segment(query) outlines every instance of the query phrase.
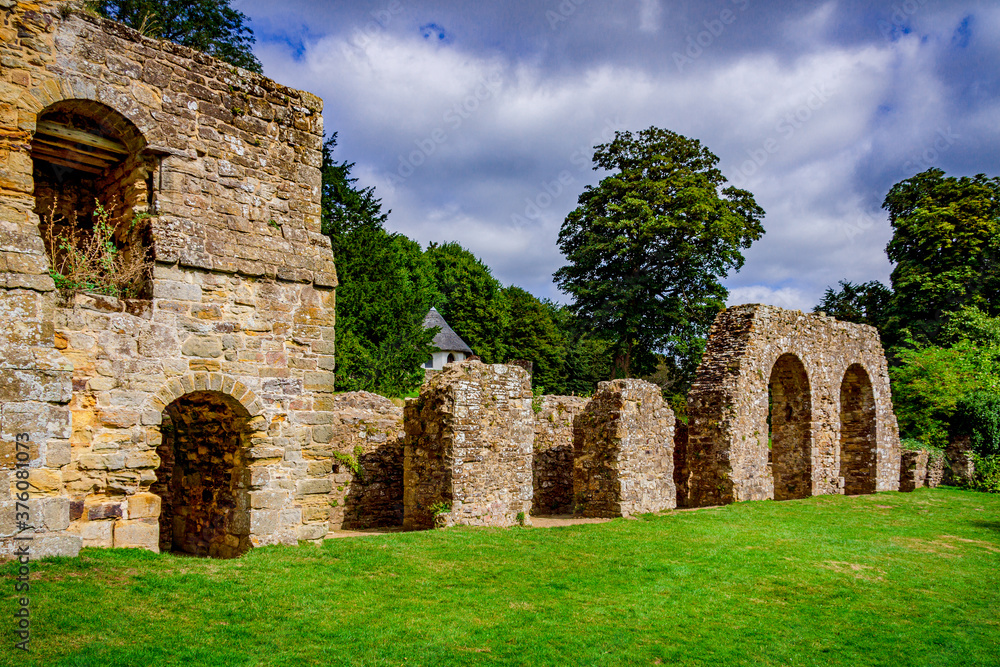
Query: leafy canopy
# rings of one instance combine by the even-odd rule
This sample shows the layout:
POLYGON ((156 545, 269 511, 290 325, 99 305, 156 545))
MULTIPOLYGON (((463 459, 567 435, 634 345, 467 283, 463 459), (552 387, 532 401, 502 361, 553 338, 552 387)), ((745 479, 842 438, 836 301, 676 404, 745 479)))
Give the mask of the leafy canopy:
POLYGON ((98 14, 124 24, 149 36, 167 40, 196 49, 237 66, 258 73, 262 71, 261 64, 252 52, 252 45, 256 42, 253 32, 246 24, 246 15, 230 6, 229 0, 94 0, 87 3, 87 7, 98 14))
POLYGON ((893 333, 893 343, 912 337, 915 341, 935 344, 948 314, 967 306, 975 306, 990 315, 1000 314, 1000 304, 995 297, 1000 291, 1000 177, 988 178, 983 174, 972 177, 945 177, 942 170, 931 169, 893 185, 882 205, 889 213, 894 235, 886 249, 889 260, 896 264, 891 276, 894 294, 889 328, 893 333))
POLYGON ((940 337, 944 345, 919 345, 911 340, 909 345, 897 349, 895 364, 889 369, 892 382, 893 401, 902 434, 935 447, 944 447, 948 444, 949 427, 961 400, 976 391, 1000 392, 1000 318, 988 316, 979 309, 970 307, 951 314, 941 329, 940 337))
POLYGON ((558 286, 573 297, 572 308, 589 329, 612 344, 615 375, 625 376, 654 370, 659 351, 674 359, 676 366, 690 378, 699 362, 703 339, 728 294, 720 280, 744 264, 741 251, 763 235, 763 211, 750 192, 730 186, 717 166, 718 158, 698 141, 652 126, 636 134, 618 131, 611 142, 595 146, 594 168, 613 172, 596 186, 587 186, 560 230, 559 247, 569 263, 554 274, 558 286))

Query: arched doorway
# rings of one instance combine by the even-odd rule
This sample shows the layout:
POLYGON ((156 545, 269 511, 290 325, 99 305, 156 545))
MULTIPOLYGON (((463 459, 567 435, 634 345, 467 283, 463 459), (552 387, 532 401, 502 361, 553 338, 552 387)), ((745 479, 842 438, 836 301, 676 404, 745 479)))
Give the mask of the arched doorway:
POLYGON ((860 364, 853 364, 847 370, 842 381, 840 393, 840 476, 844 478, 844 493, 850 495, 875 493, 876 487, 877 426, 874 396, 869 375, 860 364))
MULTIPOLYGON (((52 268, 63 276, 72 275, 74 266, 94 264, 94 270, 107 271, 99 260, 85 258, 102 245, 101 233, 114 245, 117 263, 112 271, 118 279, 115 288, 105 289, 102 282, 84 281, 92 286, 88 291, 97 291, 116 296, 147 297, 150 286, 148 254, 151 247, 149 225, 143 216, 153 211, 153 174, 156 168, 156 158, 145 151, 146 142, 140 131, 122 115, 101 103, 80 99, 56 102, 38 114, 31 144, 35 202, 34 212, 39 216, 41 232, 52 268), (77 255, 67 250, 67 246, 78 249, 77 255), (136 275, 118 275, 130 270, 136 275), (94 214, 100 210, 107 212, 103 216, 94 214), (99 224, 104 231, 94 229, 99 224)), ((58 280, 57 288, 66 285, 58 280)))
POLYGON ((809 381, 805 368, 799 358, 793 354, 784 354, 774 363, 769 380, 769 393, 770 455, 774 485, 774 500, 782 500, 809 497, 812 491, 812 440, 811 399, 809 381))
POLYGON ((157 451, 161 460, 151 491, 161 496, 160 550, 223 558, 239 556, 250 548, 249 470, 247 466, 249 413, 234 399, 220 392, 196 391, 177 398, 164 409, 161 426, 162 442, 157 451))

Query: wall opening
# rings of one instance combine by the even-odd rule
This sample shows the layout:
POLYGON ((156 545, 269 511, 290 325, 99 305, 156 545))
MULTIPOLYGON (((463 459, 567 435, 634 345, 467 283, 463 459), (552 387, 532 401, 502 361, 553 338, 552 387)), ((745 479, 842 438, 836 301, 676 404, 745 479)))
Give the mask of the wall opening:
POLYGON ((792 354, 783 354, 775 363, 772 369, 769 382, 769 434, 771 467, 774 481, 774 500, 780 500, 810 497, 812 488, 812 429, 810 388, 807 373, 800 359, 792 354))
MULTIPOLYGON (((106 105, 86 100, 65 100, 49 106, 38 115, 32 145, 35 211, 41 222, 41 231, 53 270, 68 276, 73 261, 66 259, 70 253, 61 247, 66 242, 86 255, 87 243, 95 234, 95 211, 100 204, 108 213, 107 222, 119 262, 112 272, 116 275, 131 269, 136 275, 121 276, 117 295, 148 299, 150 290, 151 232, 146 216, 153 210, 153 174, 156 168, 156 157, 146 152, 146 142, 139 130, 129 121, 106 105)), ((67 284, 57 279, 57 285, 66 294, 67 284)), ((108 289, 88 289, 110 294, 108 289)))
POLYGON ((875 493, 876 487, 876 472, 877 432, 875 403, 871 381, 868 374, 860 364, 854 364, 847 369, 841 385, 840 396, 841 405, 840 454, 840 476, 844 478, 844 493, 850 495, 875 493))
POLYGON ((249 435, 247 426, 250 416, 237 401, 220 392, 198 391, 180 397, 167 406, 162 415, 162 442, 157 451, 161 460, 151 491, 161 496, 160 533, 160 549, 196 555, 226 558, 235 557, 250 549, 249 474, 248 465, 249 435))

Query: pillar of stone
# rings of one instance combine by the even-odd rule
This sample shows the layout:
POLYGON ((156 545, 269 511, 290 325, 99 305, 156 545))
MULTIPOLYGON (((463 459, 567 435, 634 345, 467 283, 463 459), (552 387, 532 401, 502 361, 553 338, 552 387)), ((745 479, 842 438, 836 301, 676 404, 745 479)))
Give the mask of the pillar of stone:
POLYGON ((529 374, 524 369, 511 365, 487 365, 475 360, 451 365, 424 385, 418 398, 408 400, 404 412, 404 527, 414 529, 445 525, 508 526, 528 522, 532 501, 532 447, 534 436, 534 418, 529 374))
POLYGON ((590 517, 609 517, 628 516, 674 508, 676 504, 676 494, 673 476, 674 415, 657 386, 641 380, 620 379, 599 383, 597 392, 574 423, 574 498, 576 512, 590 517))
POLYGON ((899 492, 911 492, 926 485, 928 462, 928 452, 924 450, 912 451, 914 450, 906 450, 901 453, 899 492))

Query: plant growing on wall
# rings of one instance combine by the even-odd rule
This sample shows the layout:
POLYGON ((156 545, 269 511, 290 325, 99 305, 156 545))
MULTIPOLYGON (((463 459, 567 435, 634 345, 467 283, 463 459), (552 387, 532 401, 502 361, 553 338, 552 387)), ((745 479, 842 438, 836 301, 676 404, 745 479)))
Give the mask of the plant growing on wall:
POLYGON ((43 230, 50 266, 50 274, 63 299, 69 299, 77 293, 88 292, 122 298, 135 297, 151 273, 153 262, 142 239, 148 214, 143 212, 135 213, 130 220, 112 215, 113 206, 106 207, 98 200, 93 215, 93 228, 89 230, 82 228, 76 213, 67 218, 56 213, 54 204, 45 218, 43 230))

